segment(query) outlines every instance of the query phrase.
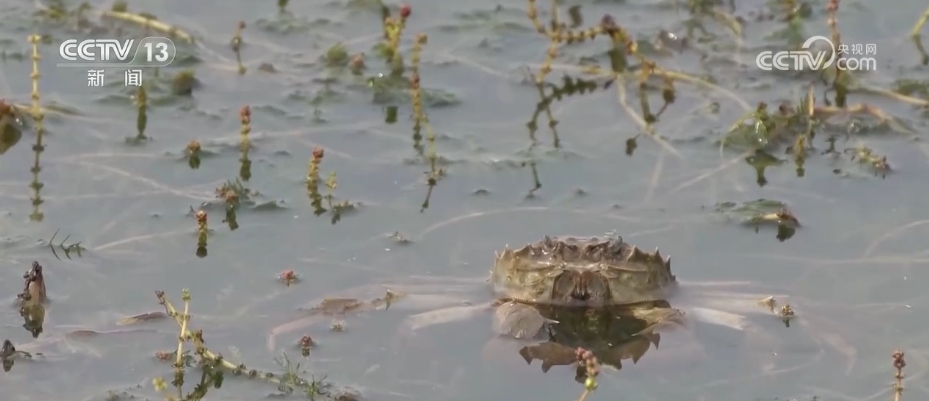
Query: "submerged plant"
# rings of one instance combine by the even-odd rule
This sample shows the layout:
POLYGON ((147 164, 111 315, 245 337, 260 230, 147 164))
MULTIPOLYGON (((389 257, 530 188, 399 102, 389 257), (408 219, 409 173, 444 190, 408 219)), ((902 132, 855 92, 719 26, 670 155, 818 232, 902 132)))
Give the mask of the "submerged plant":
POLYGON ((251 161, 248 157, 251 146, 251 142, 248 136, 251 131, 251 113, 249 105, 245 105, 239 110, 240 128, 240 164, 239 177, 244 181, 248 181, 251 177, 251 161))
POLYGON ((195 213, 195 217, 197 222, 197 242, 196 255, 201 258, 206 257, 208 253, 207 248, 209 232, 208 223, 208 216, 206 212, 202 210, 200 210, 195 213))
POLYGON ((242 64, 241 49, 243 44, 242 33, 247 26, 244 20, 238 23, 235 31, 233 37, 230 42, 230 45, 236 57, 237 67, 239 75, 244 75, 248 69, 242 64))
POLYGON ((883 155, 879 155, 875 153, 869 148, 861 144, 860 146, 846 150, 845 152, 851 154, 851 160, 859 163, 868 167, 873 171, 875 175, 879 175, 883 178, 885 178, 887 173, 891 171, 890 166, 887 161, 887 157, 883 155))
MULTIPOLYGON (((901 401, 902 399, 904 374, 903 373, 903 369, 906 365, 904 357, 905 356, 904 352, 900 350, 895 350, 892 355, 893 361, 893 366, 895 370, 893 389, 894 395, 894 401, 901 401)), ((929 13, 928 9, 926 13, 929 13)))
POLYGON ((87 250, 81 246, 81 242, 72 243, 67 245, 65 243, 70 237, 70 235, 66 236, 57 246, 53 242, 55 238, 60 230, 56 230, 48 241, 48 246, 51 250, 56 259, 60 259, 55 249, 57 248, 62 250, 67 259, 71 259, 71 253, 74 252, 79 258, 83 256, 81 251, 87 250))
POLYGON ((428 145, 428 150, 424 156, 429 166, 429 170, 426 174, 426 182, 428 186, 428 190, 420 211, 424 211, 428 208, 430 199, 433 189, 445 174, 444 170, 437 167, 436 138, 428 117, 424 110, 419 70, 422 48, 428 41, 426 34, 421 33, 416 35, 415 41, 411 54, 410 90, 414 121, 413 130, 414 147, 422 154, 422 148, 419 144, 421 137, 420 131, 422 127, 426 127, 426 138, 428 145))
POLYGON ((600 365, 596 356, 589 350, 582 348, 577 348, 576 352, 577 366, 577 378, 583 378, 584 390, 577 401, 585 401, 590 394, 597 389, 598 385, 597 380, 600 370, 600 365))
POLYGON ((225 217, 223 222, 227 224, 231 230, 236 230, 239 226, 237 222, 237 211, 244 202, 251 205, 255 203, 252 199, 256 193, 245 187, 242 182, 237 179, 234 181, 227 181, 221 187, 216 188, 215 192, 217 198, 222 200, 225 211, 225 217))
MULTIPOLYGON (((190 307, 191 297, 190 291, 185 288, 182 292, 183 311, 178 311, 162 291, 156 291, 156 295, 166 314, 173 319, 179 328, 178 342, 175 350, 168 352, 161 351, 155 354, 158 359, 164 361, 173 361, 174 374, 170 383, 160 376, 152 379, 153 387, 167 396, 168 400, 179 401, 198 401, 204 399, 210 389, 221 389, 227 372, 235 376, 260 379, 276 385, 281 394, 299 393, 310 399, 322 396, 337 398, 342 394, 334 394, 331 383, 325 382, 325 378, 307 380, 302 377, 303 372, 299 363, 293 364, 285 353, 275 361, 285 370, 281 375, 248 368, 243 362, 237 365, 206 347, 203 329, 193 330, 190 322, 192 318, 190 307), (192 390, 184 392, 185 380, 191 368, 199 369, 200 379, 192 390), (169 383, 176 390, 172 393, 168 389, 169 383), (188 343, 193 349, 185 349, 188 343)), ((357 399, 353 397, 344 400, 357 399)))
POLYGON ((195 71, 189 69, 178 72, 171 79, 171 93, 177 96, 191 96, 195 88, 199 87, 199 82, 195 76, 195 71))
POLYGON ((128 139, 127 142, 137 144, 145 142, 149 139, 145 134, 148 118, 148 96, 144 85, 139 85, 134 97, 134 101, 137 108, 137 118, 136 123, 137 131, 137 135, 133 138, 128 139))
POLYGON ((188 159, 188 163, 191 169, 199 169, 201 162, 201 146, 200 142, 196 140, 191 140, 188 144, 185 149, 185 154, 188 159))
POLYGON ((33 195, 31 199, 33 208, 30 219, 37 222, 41 222, 44 218, 44 214, 40 210, 40 205, 45 202, 41 197, 40 193, 44 185, 39 179, 39 174, 42 169, 40 161, 41 153, 45 150, 43 140, 45 132, 43 123, 45 115, 41 107, 39 88, 39 79, 41 75, 39 72, 39 61, 41 58, 38 48, 41 38, 39 35, 30 35, 29 40, 32 46, 32 71, 31 75, 32 87, 31 97, 32 101, 31 113, 35 126, 36 136, 35 143, 32 148, 34 152, 34 162, 31 170, 32 174, 32 181, 30 185, 33 195))

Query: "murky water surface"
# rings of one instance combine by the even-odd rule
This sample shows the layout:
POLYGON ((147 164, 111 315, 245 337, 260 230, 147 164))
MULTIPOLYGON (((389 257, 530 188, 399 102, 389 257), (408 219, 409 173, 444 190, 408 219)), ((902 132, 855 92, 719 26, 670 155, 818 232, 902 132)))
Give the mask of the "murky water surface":
MULTIPOLYGON (((0 88, 7 103, 30 104, 30 34, 42 33, 39 91, 46 107, 44 150, 37 157, 32 119, 17 144, 7 138, 0 160, 0 293, 9 306, 0 310, 0 337, 41 356, 18 362, 0 378, 5 399, 101 399, 112 395, 162 398, 152 388, 153 377, 173 378, 172 367, 153 355, 175 348, 178 328, 170 319, 120 326, 120 318, 161 309, 154 292, 162 289, 179 308, 182 288, 192 291, 192 326, 203 329, 208 346, 231 361, 264 371, 282 372, 274 360, 284 352, 310 376, 353 388, 369 399, 576 399, 582 390, 573 368, 557 365, 546 373, 519 357, 520 342, 493 338, 490 314, 413 331, 403 329, 406 317, 437 308, 490 301, 491 295, 478 281, 492 265, 494 251, 535 241, 545 235, 621 235, 629 242, 673 256, 673 272, 684 281, 742 281, 740 302, 754 295, 783 294, 799 316, 789 328, 762 309, 747 311, 745 331, 696 321, 689 330, 666 333, 659 346, 602 373, 593 399, 679 400, 888 399, 893 372, 890 355, 895 348, 906 350, 909 400, 929 394, 922 382, 929 367, 926 284, 929 148, 920 140, 927 130, 926 109, 883 94, 850 93, 847 104, 881 110, 891 121, 863 113, 833 116, 818 131, 801 172, 784 145, 768 147, 765 153, 718 147, 731 125, 764 101, 773 115, 782 101, 800 102, 813 81, 817 107, 836 98, 814 75, 762 72, 753 63, 758 51, 783 49, 812 35, 829 35, 825 2, 809 2, 811 14, 787 27, 782 9, 758 1, 718 6, 716 18, 667 1, 570 1, 562 7, 580 6, 587 27, 607 14, 639 39, 642 52, 663 68, 710 80, 711 85, 675 80, 675 99, 653 127, 661 140, 646 135, 620 103, 641 115, 638 87, 632 80, 602 88, 607 78, 580 74, 580 64, 609 66, 607 38, 562 50, 547 80, 564 90, 563 76, 592 80, 597 89, 541 103, 528 68, 538 72, 549 42, 530 25, 524 1, 414 1, 401 44, 407 61, 415 32, 428 34, 419 71, 425 107, 436 140, 416 142, 409 93, 366 80, 390 71, 372 48, 381 40, 380 8, 371 1, 290 2, 286 12, 250 1, 129 2, 129 10, 149 13, 196 36, 195 46, 178 39, 175 65, 142 75, 148 91, 146 141, 139 142, 134 88, 123 87, 123 69, 107 68, 104 87, 89 87, 85 68, 56 68, 58 45, 67 38, 141 38, 150 34, 136 25, 100 19, 110 5, 95 1, 81 23, 74 16, 53 20, 35 13, 54 5, 43 1, 5 0, 0 28, 0 88), (382 282, 413 292, 387 309, 344 316, 344 332, 328 329, 335 319, 323 318, 271 336, 271 329, 306 315, 299 311, 330 295, 377 297, 382 282), (14 299, 22 289, 22 273, 35 260, 44 266, 49 298, 43 332, 36 339, 24 329, 14 299), (320 179, 336 173, 335 201, 354 204, 334 225, 332 209, 317 215, 306 185, 308 163, 314 148, 324 148, 320 179), (215 188, 238 179, 255 194, 237 210, 237 230, 228 228, 215 188), (796 215, 802 226, 792 234, 741 223, 745 218, 776 212, 780 204, 796 215), (364 51, 368 69, 358 78, 344 68, 327 68, 323 55, 340 42, 351 57, 364 51), (241 179, 238 111, 243 104, 251 106, 250 180, 241 179), (863 146, 886 158, 892 170, 884 177, 849 157, 863 146), (170 94, 171 78, 191 68, 200 84, 189 97, 170 94), (660 52, 647 46, 665 31, 690 39, 682 52, 660 52), (208 257, 197 257, 197 225, 191 209, 209 212, 208 257), (242 76, 229 43, 239 19, 245 21, 242 76), (184 147, 199 140, 203 153, 198 170, 190 168, 184 147), (427 186, 431 148, 443 173, 434 188, 427 186), (306 333, 319 345, 304 359, 295 344, 306 333), (302 280, 287 288, 276 277, 292 269, 302 280), (732 16, 745 20, 741 37, 726 26, 732 16), (758 198, 773 201, 774 209, 755 210, 758 198), (56 258, 46 243, 55 231, 56 258), (832 136, 836 152, 824 154, 832 136)), ((901 0, 892 7, 861 1, 843 2, 837 19, 845 44, 875 44, 878 71, 856 75, 870 88, 908 87, 913 100, 926 99, 926 68, 907 34, 925 3, 901 0)), ((229 377, 212 399, 261 399, 278 391, 272 383, 229 377)), ((684 307, 727 307, 738 300, 717 295, 684 307)), ((661 109, 660 78, 648 96, 652 113, 661 109)))

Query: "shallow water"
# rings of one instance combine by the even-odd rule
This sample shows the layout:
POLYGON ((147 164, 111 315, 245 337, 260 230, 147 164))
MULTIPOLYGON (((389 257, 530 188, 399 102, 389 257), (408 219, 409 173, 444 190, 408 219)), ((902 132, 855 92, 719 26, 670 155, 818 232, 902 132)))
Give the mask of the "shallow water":
MULTIPOLYGON (((888 399, 893 373, 889 355, 896 347, 907 351, 907 398, 919 399, 929 392, 920 382, 929 368, 924 283, 929 255, 924 248, 929 147, 918 140, 927 128, 925 111, 879 95, 851 94, 848 103, 876 105, 909 125, 916 135, 892 132, 863 120, 821 133, 854 133, 839 149, 862 143, 887 156, 894 171, 883 178, 844 159, 810 155, 800 178, 789 154, 775 153, 786 162, 764 171, 765 186, 739 151, 722 151, 713 143, 747 108, 801 98, 810 79, 761 72, 751 63, 760 48, 783 48, 786 41, 769 37, 785 23, 752 19, 764 2, 741 2, 734 13, 748 19, 738 66, 729 56, 736 45, 731 33, 709 18, 699 19, 716 40, 702 44, 712 55, 703 61, 694 51, 655 58, 663 68, 716 77, 717 84, 744 100, 744 105, 721 92, 677 82, 677 99, 655 127, 666 144, 641 136, 632 157, 626 155, 627 140, 641 131, 618 105, 616 86, 552 103, 560 147, 556 148, 543 112, 533 147, 526 125, 540 100, 525 67, 538 68, 548 43, 530 27, 523 2, 413 2, 404 46, 416 31, 428 33, 420 77, 424 89, 451 94, 458 102, 426 104, 445 175, 427 198, 426 165, 413 147, 409 101, 400 99, 397 123, 385 124, 384 109, 361 80, 326 69, 318 59, 333 43, 344 42, 350 54, 367 53, 368 76, 387 71, 371 49, 380 36, 379 10, 366 1, 292 2, 286 14, 245 1, 129 3, 130 10, 149 12, 196 35, 197 46, 179 44, 179 54, 197 58, 159 71, 168 76, 192 67, 202 85, 188 98, 152 91, 146 134, 153 139, 140 145, 126 144, 136 133, 136 112, 118 69, 108 71, 106 88, 89 88, 83 68, 55 68, 57 45, 66 37, 102 37, 32 16, 42 3, 3 0, 0 33, 3 98, 21 105, 30 102, 28 33, 51 34, 52 44, 41 46, 41 101, 76 110, 77 115, 49 114, 41 159, 41 221, 32 220, 33 132, 0 156, 0 291, 11 306, 0 310, 0 336, 44 357, 18 363, 0 381, 10 399, 101 399, 110 391, 156 398, 150 380, 173 375, 171 365, 153 358, 155 351, 174 349, 178 328, 166 319, 137 326, 151 331, 68 338, 65 333, 81 328, 114 333, 119 318, 160 309, 153 292, 163 289, 178 306, 182 287, 192 291, 193 326, 202 327, 211 349, 257 369, 279 371, 273 360, 283 351, 316 376, 356 388, 368 399, 575 399, 582 389, 570 368, 556 367, 547 373, 520 360, 517 342, 491 343, 490 316, 397 334, 406 315, 456 301, 418 303, 345 317, 346 332, 329 332, 329 319, 280 337, 272 351, 266 345, 271 328, 303 316, 297 309, 330 294, 369 284, 404 282, 409 276, 481 277, 491 267, 493 251, 537 240, 543 235, 617 235, 644 248, 672 255, 675 275, 688 281, 750 280, 748 290, 787 293, 800 321, 789 328, 770 316, 751 315, 753 334, 699 324, 686 333, 671 333, 635 364, 604 371, 593 399, 681 400, 888 399), (238 109, 247 103, 252 112, 251 188, 274 207, 240 210, 235 232, 224 225, 222 208, 210 208, 208 257, 196 257, 196 224, 189 210, 215 198, 214 188, 239 176, 238 109), (756 230, 713 212, 717 202, 747 202, 761 198, 783 201, 803 224, 792 238, 781 242, 771 226, 756 230), (44 265, 50 299, 44 333, 37 340, 24 330, 12 302, 33 259, 44 265), (337 172, 336 196, 358 204, 334 225, 330 213, 315 217, 306 189, 307 164, 314 146, 326 149, 321 173, 337 172), (239 19, 245 20, 243 59, 249 71, 240 77, 228 42, 239 19), (55 234, 88 249, 58 260, 42 242, 55 234), (215 154, 192 171, 182 153, 193 138, 215 154), (302 360, 293 344, 305 333, 320 342, 309 360, 302 360), (292 268, 303 280, 285 288, 275 276, 292 268), (258 72, 261 63, 273 63, 279 73, 258 72), (397 231, 412 242, 403 244, 390 237, 397 231)), ((896 78, 924 79, 925 70, 906 35, 924 4, 905 0, 890 8, 866 2, 842 2, 839 23, 844 42, 876 44, 880 70, 865 77, 868 84, 889 89, 896 78)), ((581 7, 588 25, 605 13, 645 40, 663 29, 683 35, 693 20, 685 8, 658 1, 571 1, 581 7)), ((556 84, 583 56, 604 62, 607 44, 601 39, 565 50, 549 80, 556 84)), ((212 399, 259 399, 276 391, 274 385, 230 378, 212 399)), ((804 24, 804 35, 828 34, 823 2, 804 24)), ((460 297, 475 303, 490 299, 480 286, 461 285, 460 297)), ((634 84, 626 85, 630 107, 639 110, 634 84)), ((146 36, 144 31, 123 25, 122 35, 146 36)), ((828 147, 821 137, 813 143, 820 151, 828 147)))

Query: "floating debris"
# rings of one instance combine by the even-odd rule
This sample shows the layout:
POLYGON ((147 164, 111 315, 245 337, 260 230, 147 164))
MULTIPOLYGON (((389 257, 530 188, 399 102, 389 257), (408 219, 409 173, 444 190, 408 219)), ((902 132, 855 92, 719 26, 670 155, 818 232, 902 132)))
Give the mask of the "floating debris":
POLYGON ((777 237, 780 241, 784 241, 792 237, 801 225, 799 219, 789 210, 784 202, 766 199, 758 199, 740 204, 732 202, 723 202, 715 204, 715 211, 723 215, 728 220, 735 220, 744 225, 754 228, 757 233, 762 226, 777 226, 777 237))
POLYGON ((293 270, 285 270, 278 275, 278 280, 282 282, 289 287, 289 286, 298 282, 299 278, 293 270))
POLYGON ((135 324, 164 319, 168 317, 166 313, 159 311, 155 311, 151 312, 148 312, 129 317, 121 318, 117 323, 118 326, 134 325, 135 324))

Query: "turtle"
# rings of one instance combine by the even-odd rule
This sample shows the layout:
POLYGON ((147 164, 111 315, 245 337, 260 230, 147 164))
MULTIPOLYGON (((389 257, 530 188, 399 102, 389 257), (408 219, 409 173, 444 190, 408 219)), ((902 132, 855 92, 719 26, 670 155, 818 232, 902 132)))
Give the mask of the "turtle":
POLYGON ((749 294, 753 302, 745 303, 746 294, 723 291, 699 291, 705 288, 726 285, 721 283, 689 283, 682 285, 671 271, 671 258, 663 256, 657 248, 651 252, 644 251, 619 237, 557 237, 545 236, 540 240, 515 250, 505 246, 503 250, 495 253, 494 265, 487 280, 498 299, 485 303, 440 309, 409 316, 404 324, 407 330, 415 331, 432 325, 465 319, 488 310, 494 310, 492 330, 497 334, 518 339, 530 339, 540 334, 543 328, 557 322, 540 311, 540 307, 595 308, 625 308, 626 313, 634 313, 652 319, 650 326, 667 326, 672 323, 683 323, 684 310, 671 308, 667 303, 657 306, 660 301, 667 301, 685 289, 693 289, 700 302, 713 308, 695 306, 686 312, 699 320, 740 329, 745 325, 743 314, 763 295, 749 294), (731 311, 716 310, 720 306, 731 311), (664 307, 668 310, 653 310, 664 307))
POLYGON ((621 237, 601 239, 596 237, 584 238, 569 237, 561 238, 546 236, 540 241, 514 251, 507 246, 503 251, 495 253, 495 261, 488 280, 498 293, 518 301, 534 304, 571 305, 582 306, 623 305, 664 299, 677 285, 676 277, 670 271, 670 257, 663 258, 658 248, 652 253, 644 252, 634 245, 624 242, 621 237))
MULTIPOLYGON (((493 266, 485 282, 494 292, 496 298, 488 302, 435 309, 406 317, 401 326, 399 339, 404 343, 429 326, 464 320, 492 311, 492 330, 495 335, 484 348, 483 354, 495 358, 502 350, 496 346, 508 347, 507 339, 523 342, 519 354, 526 363, 541 359, 543 373, 557 365, 573 365, 578 369, 575 378, 582 382, 586 377, 578 358, 582 351, 589 351, 605 365, 619 371, 625 358, 636 363, 652 345, 657 348, 663 331, 684 331, 675 339, 693 338, 690 329, 692 321, 712 324, 747 334, 746 341, 770 344, 778 341, 748 318, 747 314, 775 315, 772 304, 763 300, 783 299, 785 295, 733 291, 733 287, 741 285, 757 286, 748 282, 681 282, 671 270, 671 258, 657 250, 648 253, 618 237, 546 237, 517 249, 507 247, 495 253, 493 266)), ((704 353, 700 341, 675 342, 675 353, 704 353)))
POLYGON ((489 275, 482 278, 428 277, 408 277, 396 283, 370 284, 347 290, 342 294, 332 294, 316 302, 316 306, 302 312, 305 317, 272 328, 268 337, 268 350, 276 349, 276 338, 309 325, 321 319, 340 318, 347 314, 389 308, 394 303, 383 301, 403 298, 397 304, 402 309, 413 307, 421 312, 406 316, 401 324, 400 334, 402 338, 430 326, 464 320, 493 310, 492 331, 504 337, 527 340, 538 337, 557 320, 543 313, 543 307, 563 307, 565 311, 604 308, 640 316, 652 330, 685 325, 684 313, 700 320, 741 330, 746 327, 744 312, 757 311, 756 300, 770 294, 738 293, 729 290, 732 285, 745 282, 681 283, 671 271, 671 257, 663 256, 658 249, 648 253, 618 237, 545 236, 540 240, 517 249, 506 246, 495 254, 493 266, 489 275), (683 310, 671 308, 666 301, 682 292, 690 292, 697 297, 684 303, 700 305, 683 310), (496 296, 493 300, 483 302, 472 299, 477 283, 492 288, 496 296), (341 305, 347 302, 353 306, 330 313, 331 306, 341 305), (378 298, 368 302, 360 300, 378 298))

